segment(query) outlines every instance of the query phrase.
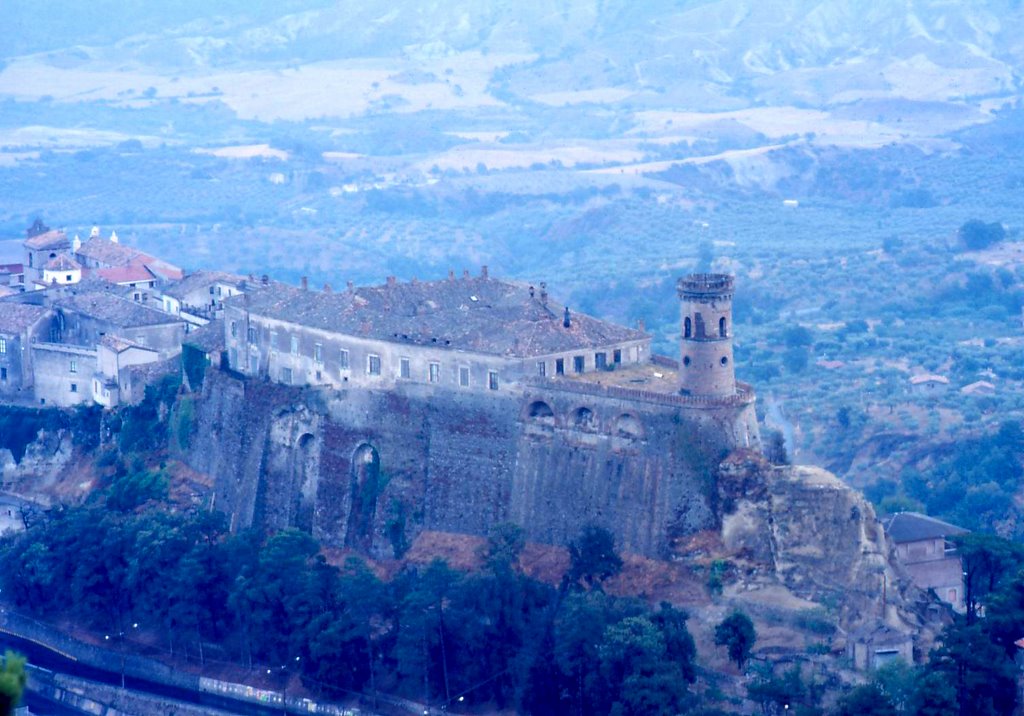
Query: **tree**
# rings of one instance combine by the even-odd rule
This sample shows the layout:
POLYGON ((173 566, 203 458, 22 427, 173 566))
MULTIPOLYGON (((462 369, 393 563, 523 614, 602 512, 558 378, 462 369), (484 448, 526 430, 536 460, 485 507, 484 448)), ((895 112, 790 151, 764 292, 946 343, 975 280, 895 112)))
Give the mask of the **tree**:
POLYGON ((743 612, 735 611, 715 627, 714 641, 717 646, 726 646, 730 660, 736 663, 738 668, 742 668, 749 657, 756 639, 756 633, 753 623, 743 612))
POLYGON ((5 651, 3 667, 0 671, 0 716, 10 716, 19 704, 27 682, 27 676, 25 668, 26 662, 25 657, 10 650, 5 651))
POLYGON ((590 588, 599 588, 606 579, 619 573, 624 563, 614 548, 614 537, 607 529, 594 525, 587 525, 583 529, 579 537, 569 545, 571 565, 567 578, 571 585, 579 584, 581 580, 590 588))
POLYGON ((987 716, 1012 712, 1016 699, 1016 683, 1017 669, 1011 658, 991 641, 983 623, 969 623, 961 619, 946 628, 942 634, 940 647, 932 651, 929 666, 932 671, 940 674, 951 684, 955 686, 956 698, 961 716, 987 716))
POLYGON ((836 710, 834 712, 835 716, 896 716, 897 712, 893 704, 876 683, 872 683, 856 686, 839 699, 836 710))
POLYGON ((972 623, 977 619, 978 607, 987 596, 995 592, 1005 578, 1012 576, 1024 565, 1024 545, 1020 545, 995 536, 978 533, 970 533, 953 537, 959 552, 964 571, 965 585, 965 598, 968 623, 972 623))
POLYGON ((977 219, 973 219, 962 225, 958 231, 958 237, 965 247, 971 250, 980 250, 1003 240, 1006 233, 1002 224, 998 222, 986 223, 977 219))
POLYGON ((525 545, 525 537, 523 529, 514 523, 508 522, 495 525, 491 529, 483 555, 485 565, 494 572, 512 571, 518 563, 519 557, 525 545))

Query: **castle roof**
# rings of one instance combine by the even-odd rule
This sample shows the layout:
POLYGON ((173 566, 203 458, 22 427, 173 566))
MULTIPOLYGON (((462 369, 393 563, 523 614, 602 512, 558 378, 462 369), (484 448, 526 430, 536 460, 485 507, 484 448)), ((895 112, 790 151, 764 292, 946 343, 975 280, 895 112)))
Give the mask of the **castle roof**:
POLYGON ((163 294, 170 296, 179 300, 183 300, 191 293, 197 290, 205 290, 218 283, 228 284, 239 288, 246 280, 243 276, 217 271, 205 271, 201 270, 188 275, 163 290, 163 294))
POLYGON ((97 269, 94 271, 95 275, 111 283, 119 284, 151 281, 155 278, 153 274, 146 266, 139 263, 134 263, 128 265, 97 269))
POLYGON ((50 230, 43 233, 32 236, 24 241, 24 247, 31 249, 40 250, 54 248, 65 248, 70 245, 64 231, 62 230, 50 230))
POLYGON ((358 288, 338 293, 308 291, 279 284, 252 286, 247 299, 235 297, 227 302, 238 305, 247 300, 249 312, 275 319, 332 332, 386 341, 427 345, 515 358, 544 355, 646 339, 645 333, 578 313, 570 313, 570 327, 563 327, 564 306, 542 299, 537 291, 531 296, 527 286, 482 277, 403 283, 391 281, 384 285, 358 288))
POLYGON ((108 322, 122 328, 137 327, 181 322, 177 319, 163 312, 124 298, 109 292, 95 291, 66 296, 56 301, 54 305, 59 308, 108 322))
POLYGON ((929 516, 914 512, 900 512, 890 518, 885 527, 887 533, 896 544, 931 539, 942 538, 967 533, 968 530, 929 516))
POLYGON ((34 324, 49 313, 49 309, 40 306, 10 301, 0 302, 0 333, 9 334, 17 334, 34 324))

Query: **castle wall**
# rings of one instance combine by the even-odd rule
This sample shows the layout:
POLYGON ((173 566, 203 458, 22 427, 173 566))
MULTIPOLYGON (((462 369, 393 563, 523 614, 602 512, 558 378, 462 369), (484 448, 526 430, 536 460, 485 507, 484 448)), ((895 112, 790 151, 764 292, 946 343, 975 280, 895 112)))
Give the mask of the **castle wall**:
POLYGON ((563 545, 590 521, 612 529, 622 550, 655 556, 664 555, 673 537, 716 525, 714 470, 727 451, 758 439, 751 404, 700 409, 543 388, 484 394, 412 384, 381 391, 360 388, 318 390, 291 388, 210 370, 204 387, 205 399, 197 403, 197 429, 188 458, 195 468, 215 475, 216 505, 230 515, 233 528, 255 526, 272 530, 294 525, 311 532, 327 545, 360 549, 385 557, 398 552, 423 529, 483 535, 497 522, 512 521, 522 526, 530 540, 563 545))

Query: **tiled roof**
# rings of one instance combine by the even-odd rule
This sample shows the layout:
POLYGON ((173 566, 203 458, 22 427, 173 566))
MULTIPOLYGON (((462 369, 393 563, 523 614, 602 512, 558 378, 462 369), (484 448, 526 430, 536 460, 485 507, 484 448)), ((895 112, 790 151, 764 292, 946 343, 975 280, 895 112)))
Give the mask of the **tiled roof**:
POLYGON ((51 248, 64 248, 70 246, 64 230, 51 230, 27 239, 24 243, 25 248, 41 250, 51 248))
POLYGON ((81 265, 72 258, 64 254, 60 254, 49 261, 44 265, 44 270, 60 271, 77 270, 81 270, 81 265))
POLYGON ((121 244, 99 236, 94 236, 87 240, 76 252, 80 256, 111 266, 123 266, 139 258, 154 260, 153 258, 136 249, 121 244))
POLYGON ((123 328, 181 322, 179 320, 161 311, 147 307, 131 300, 126 299, 109 292, 94 291, 67 296, 56 301, 54 305, 59 308, 103 320, 123 328))
POLYGON ((131 264, 123 266, 118 266, 110 268, 103 268, 94 270, 94 275, 112 283, 120 284, 125 283, 142 282, 154 280, 154 276, 145 265, 139 264, 131 264))
MULTIPOLYGON (((282 285, 252 286, 247 300, 249 309, 253 313, 306 326, 344 334, 381 340, 449 348, 509 357, 527 357, 595 347, 647 338, 645 333, 577 313, 571 313, 570 328, 563 327, 564 307, 551 301, 542 302, 539 290, 531 298, 527 286, 485 278, 464 278, 431 282, 395 283, 335 293, 312 292, 282 285)), ((234 296, 228 303, 238 306, 246 299, 234 296)))
POLYGON ((99 343, 112 350, 116 353, 121 353, 133 348, 156 353, 157 351, 152 348, 144 346, 129 340, 107 334, 99 339, 99 343))
POLYGON ((886 524, 886 531, 895 543, 901 543, 952 536, 967 533, 968 530, 934 518, 915 512, 901 512, 892 516, 886 524))
POLYGON ((237 287, 247 280, 241 276, 223 272, 213 271, 196 271, 164 289, 162 293, 178 300, 184 300, 189 293, 198 290, 206 290, 211 286, 218 283, 229 284, 237 287))
POLYGON ((2 301, 0 305, 0 333, 11 334, 17 334, 34 324, 50 312, 47 308, 39 306, 11 301, 2 301))
POLYGON ((215 353, 224 350, 226 346, 224 333, 223 320, 212 320, 207 324, 191 331, 186 335, 183 343, 194 347, 206 353, 215 353))
POLYGON ((0 264, 0 274, 19 274, 23 273, 23 264, 19 263, 12 263, 10 264, 0 264))
POLYGON ((945 376, 934 374, 924 374, 912 376, 909 380, 912 385, 917 385, 925 383, 936 383, 945 385, 949 385, 949 379, 945 376))

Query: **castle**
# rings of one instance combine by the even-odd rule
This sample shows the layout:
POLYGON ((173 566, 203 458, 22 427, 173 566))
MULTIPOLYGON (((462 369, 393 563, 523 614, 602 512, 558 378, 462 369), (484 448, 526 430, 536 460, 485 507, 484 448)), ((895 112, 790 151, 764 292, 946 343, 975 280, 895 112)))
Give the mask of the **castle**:
POLYGON ((698 273, 679 280, 680 350, 678 359, 652 354, 650 334, 572 311, 549 296, 547 286, 497 281, 486 270, 429 282, 388 280, 381 286, 318 290, 206 271, 190 274, 95 232, 85 244, 37 224, 26 238, 25 284, 38 289, 0 299, 0 393, 56 407, 93 402, 109 407, 141 400, 143 386, 189 355, 211 365, 197 374, 186 367, 186 384, 196 391, 194 427, 186 460, 214 478, 214 501, 237 529, 298 527, 316 535, 324 544, 397 555, 422 531, 486 534, 496 522, 516 521, 534 541, 563 545, 586 523, 603 524, 615 533, 623 549, 653 556, 666 555, 675 538, 719 524, 714 472, 723 457, 737 448, 760 448, 752 389, 735 380, 732 358, 732 276, 698 273))

